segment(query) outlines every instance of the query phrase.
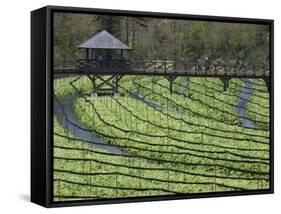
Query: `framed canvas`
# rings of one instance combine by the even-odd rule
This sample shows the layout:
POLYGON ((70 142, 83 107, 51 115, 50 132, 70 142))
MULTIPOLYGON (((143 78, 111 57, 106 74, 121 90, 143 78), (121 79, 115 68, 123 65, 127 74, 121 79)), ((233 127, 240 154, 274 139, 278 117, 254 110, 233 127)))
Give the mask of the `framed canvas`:
POLYGON ((31 201, 46 207, 149 201, 273 193, 273 20, 176 14, 48 6, 31 12, 31 201))

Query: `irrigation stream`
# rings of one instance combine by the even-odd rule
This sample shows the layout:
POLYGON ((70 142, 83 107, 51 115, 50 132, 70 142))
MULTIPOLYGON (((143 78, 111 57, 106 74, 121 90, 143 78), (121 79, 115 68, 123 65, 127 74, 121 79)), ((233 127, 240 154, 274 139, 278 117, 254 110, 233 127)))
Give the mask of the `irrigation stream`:
POLYGON ((95 132, 85 130, 80 128, 86 128, 80 121, 77 117, 74 111, 73 105, 74 101, 79 97, 77 95, 73 95, 71 96, 67 96, 59 99, 59 104, 58 102, 54 102, 54 112, 57 116, 60 124, 65 130, 73 134, 75 138, 82 139, 86 141, 93 141, 97 143, 101 143, 98 145, 96 144, 94 145, 95 147, 104 149, 111 153, 116 154, 125 154, 118 147, 110 145, 101 138, 94 133, 95 132), (76 126, 72 124, 76 124, 78 126, 76 126), (103 143, 105 145, 99 145, 103 143))
MULTIPOLYGON (((104 149, 111 153, 116 154, 126 154, 116 146, 113 146, 109 144, 92 131, 89 131, 79 128, 80 127, 87 129, 80 121, 77 117, 74 111, 73 104, 78 97, 76 94, 71 96, 67 96, 59 99, 59 102, 54 102, 54 112, 56 115, 61 126, 67 131, 73 134, 75 138, 87 141, 93 141, 104 145, 95 145, 95 147, 104 149), (78 125, 76 126, 72 124, 78 125)), ((246 105, 252 93, 253 89, 252 82, 247 78, 244 85, 242 89, 235 109, 236 113, 243 119, 242 124, 244 127, 253 128, 257 128, 254 122, 247 118, 247 114, 246 105)), ((160 109, 164 108, 160 104, 152 101, 145 98, 136 91, 129 94, 134 98, 142 101, 148 105, 155 108, 160 109)), ((179 87, 178 92, 183 94, 183 85, 189 80, 186 78, 184 78, 179 87)), ((169 108, 165 108, 166 110, 178 113, 181 112, 169 108)))
POLYGON ((251 96, 253 91, 253 87, 252 83, 249 79, 245 79, 244 81, 244 85, 240 93, 240 94, 236 107, 236 112, 242 119, 242 123, 243 127, 250 128, 258 128, 254 122, 249 119, 248 118, 246 105, 249 100, 251 96))

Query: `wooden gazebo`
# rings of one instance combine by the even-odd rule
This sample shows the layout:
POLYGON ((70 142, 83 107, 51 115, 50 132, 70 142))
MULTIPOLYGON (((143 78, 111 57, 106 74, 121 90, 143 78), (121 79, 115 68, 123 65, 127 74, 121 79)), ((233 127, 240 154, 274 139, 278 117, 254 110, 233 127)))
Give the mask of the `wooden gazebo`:
MULTIPOLYGON (((106 71, 106 69, 111 69, 117 66, 119 67, 124 61, 124 57, 123 50, 129 50, 130 48, 125 44, 105 30, 98 33, 89 39, 79 45, 78 48, 82 48, 85 49, 85 60, 83 60, 83 66, 82 70, 86 73, 91 70, 92 67, 102 69, 106 71), (121 52, 113 57, 113 53, 117 50, 121 52)), ((105 77, 104 75, 97 75, 93 74, 87 76, 93 81, 93 93, 95 96, 99 94, 111 94, 118 95, 118 87, 119 81, 122 77, 122 75, 109 75, 105 77), (99 79, 100 80, 99 84, 95 81, 99 79)))

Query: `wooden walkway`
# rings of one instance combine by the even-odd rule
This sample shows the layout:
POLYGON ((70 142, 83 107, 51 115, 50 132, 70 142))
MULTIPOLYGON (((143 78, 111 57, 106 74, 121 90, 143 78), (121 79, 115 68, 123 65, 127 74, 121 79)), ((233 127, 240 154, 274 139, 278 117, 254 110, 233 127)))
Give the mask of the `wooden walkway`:
POLYGON ((171 61, 165 60, 150 60, 145 61, 133 60, 106 60, 108 61, 86 60, 78 60, 74 62, 61 64, 61 65, 54 66, 54 74, 58 76, 69 75, 118 75, 141 75, 164 76, 180 76, 203 77, 232 78, 251 78, 268 79, 270 76, 269 68, 264 65, 240 65, 220 63, 198 62, 171 61))

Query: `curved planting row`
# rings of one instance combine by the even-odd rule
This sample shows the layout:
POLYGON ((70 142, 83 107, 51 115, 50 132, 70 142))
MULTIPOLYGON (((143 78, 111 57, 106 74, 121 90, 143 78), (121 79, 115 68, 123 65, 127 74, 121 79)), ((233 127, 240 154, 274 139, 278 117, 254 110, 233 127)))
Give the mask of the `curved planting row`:
MULTIPOLYGON (((190 193, 232 191, 239 191, 247 189, 264 189, 269 187, 269 131, 245 128, 240 123, 240 118, 234 115, 234 109, 230 106, 236 102, 241 88, 235 88, 232 84, 227 93, 223 94, 220 81, 208 80, 210 83, 197 79, 193 79, 183 87, 182 93, 175 93, 170 94, 167 80, 159 78, 143 78, 125 77, 121 82, 121 96, 117 97, 108 96, 98 97, 91 97, 85 94, 90 92, 91 83, 83 78, 59 80, 64 83, 55 85, 55 94, 62 96, 76 93, 79 97, 74 104, 75 112, 88 131, 99 135, 105 142, 122 150, 123 154, 115 154, 96 147, 99 143, 94 140, 79 139, 61 128, 55 119, 54 124, 54 192, 55 200, 67 200, 146 196, 190 193)), ((182 78, 178 78, 173 87, 176 92, 181 85, 182 78)), ((234 84, 241 84, 239 80, 234 84)), ((85 129, 80 126, 76 129, 85 129)))

